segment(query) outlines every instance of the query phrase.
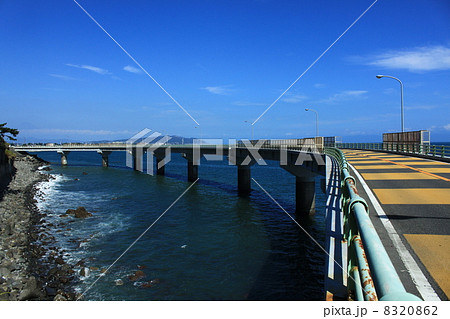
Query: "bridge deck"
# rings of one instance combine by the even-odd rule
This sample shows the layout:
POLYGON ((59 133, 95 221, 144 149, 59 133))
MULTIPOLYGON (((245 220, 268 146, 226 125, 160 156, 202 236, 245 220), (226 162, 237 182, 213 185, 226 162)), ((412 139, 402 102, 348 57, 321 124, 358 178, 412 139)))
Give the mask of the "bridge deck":
MULTIPOLYGON (((351 165, 362 177, 381 205, 381 210, 387 215, 379 214, 371 210, 371 217, 377 230, 386 224, 386 216, 399 236, 402 242, 399 248, 389 240, 384 240, 387 251, 391 255, 401 255, 404 264, 406 258, 401 250, 406 247, 440 298, 447 301, 450 295, 450 164, 407 156, 361 150, 345 150, 344 154, 351 165)), ((398 270, 402 279, 406 277, 404 273, 411 274, 410 287, 414 281, 416 287, 424 299, 433 299, 433 292, 420 286, 423 281, 414 277, 414 267, 409 267, 399 262, 398 270), (428 297, 423 296, 429 291, 428 297)), ((369 197, 362 186, 358 186, 362 197, 369 197)), ((392 229, 383 230, 387 237, 393 238, 392 229)))

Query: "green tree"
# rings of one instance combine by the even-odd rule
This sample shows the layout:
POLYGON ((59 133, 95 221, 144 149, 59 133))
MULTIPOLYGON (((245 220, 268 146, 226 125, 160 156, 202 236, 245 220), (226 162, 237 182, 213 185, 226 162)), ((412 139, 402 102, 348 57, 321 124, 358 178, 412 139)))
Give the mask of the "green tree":
POLYGON ((10 140, 14 141, 17 139, 15 138, 19 133, 20 132, 16 129, 14 129, 6 127, 6 126, 7 123, 0 124, 0 145, 2 146, 6 146, 5 137, 9 139, 10 140))

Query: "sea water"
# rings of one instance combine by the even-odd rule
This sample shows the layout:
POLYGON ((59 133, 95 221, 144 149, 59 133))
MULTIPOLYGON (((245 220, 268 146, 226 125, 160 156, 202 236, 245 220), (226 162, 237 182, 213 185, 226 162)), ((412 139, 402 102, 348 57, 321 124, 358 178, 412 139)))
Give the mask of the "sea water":
MULTIPOLYGON (((316 185, 316 215, 297 219, 303 230, 256 184, 252 180, 252 193, 247 197, 239 196, 237 190, 237 168, 226 161, 201 161, 199 168, 199 181, 169 209, 171 205, 192 183, 187 182, 187 163, 179 154, 173 154, 171 162, 165 166, 166 176, 156 176, 134 171, 126 167, 125 152, 113 152, 109 158, 110 168, 101 168, 101 157, 93 152, 71 152, 68 157, 69 167, 60 166, 60 156, 54 152, 42 152, 37 155, 52 163, 50 173, 54 178, 40 185, 42 196, 37 207, 47 214, 46 223, 64 225, 53 229, 58 246, 65 250, 64 257, 71 265, 83 260, 88 271, 82 277, 78 273, 73 285, 75 290, 83 294, 84 300, 324 300, 323 285, 325 254, 308 236, 306 231, 323 246, 325 238, 324 206, 326 201, 318 179, 316 185), (83 205, 94 216, 84 219, 63 216, 67 209, 73 209, 83 205), (131 277, 139 269, 146 275, 136 280, 131 277)), ((295 177, 279 167, 278 163, 268 161, 266 166, 254 165, 251 169, 252 177, 295 219, 295 177)))

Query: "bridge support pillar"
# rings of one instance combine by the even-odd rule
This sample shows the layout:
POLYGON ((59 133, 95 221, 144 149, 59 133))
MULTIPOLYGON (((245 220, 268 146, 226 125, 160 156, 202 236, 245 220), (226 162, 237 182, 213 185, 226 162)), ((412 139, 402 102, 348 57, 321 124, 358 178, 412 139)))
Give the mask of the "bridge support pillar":
POLYGON ((157 164, 156 174, 159 175, 163 175, 161 176, 165 175, 165 167, 164 165, 160 165, 160 163, 164 163, 164 158, 160 159, 161 158, 157 158, 157 159, 156 163, 157 162, 156 166, 157 164))
POLYGON ((241 195, 248 195, 251 191, 251 172, 250 165, 238 165, 238 193, 241 195))
POLYGON ((102 167, 108 167, 109 165, 109 156, 111 153, 111 151, 109 151, 97 150, 97 153, 101 155, 102 159, 102 167))
POLYGON ((311 215, 315 213, 315 179, 312 177, 296 177, 296 213, 300 215, 311 215))
POLYGON ((311 215, 315 213, 315 175, 306 167, 299 166, 291 163, 286 165, 279 165, 284 169, 296 177, 296 212, 299 216, 304 215, 311 215))
POLYGON ((63 166, 67 166, 68 164, 68 162, 67 157, 70 152, 71 151, 65 151, 59 150, 57 151, 61 156, 61 165, 63 166))
POLYGON ((134 171, 138 171, 142 172, 144 171, 143 162, 143 150, 141 149, 134 149, 131 151, 129 151, 130 160, 127 159, 127 166, 129 167, 131 166, 132 167, 134 171))
POLYGON ((193 182, 197 180, 198 178, 198 165, 197 165, 192 161, 188 160, 188 181, 193 182))
POLYGON ((200 160, 200 158, 196 158, 199 156, 194 156, 194 154, 190 154, 186 153, 182 155, 187 161, 187 166, 188 180, 189 182, 193 182, 197 180, 198 178, 198 168, 200 160))
POLYGON ((170 161, 171 153, 166 151, 168 150, 166 149, 162 150, 154 150, 153 155, 156 160, 156 175, 165 175, 165 164, 169 162, 170 161))

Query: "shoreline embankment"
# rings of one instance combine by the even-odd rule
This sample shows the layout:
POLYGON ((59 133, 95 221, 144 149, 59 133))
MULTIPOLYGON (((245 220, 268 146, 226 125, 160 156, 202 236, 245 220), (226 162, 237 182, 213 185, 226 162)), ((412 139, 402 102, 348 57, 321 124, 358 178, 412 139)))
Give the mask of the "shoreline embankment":
POLYGON ((51 235, 52 229, 43 220, 44 214, 38 210, 36 203, 36 195, 38 183, 50 180, 53 176, 40 172, 39 168, 48 163, 34 156, 29 155, 15 154, 14 159, 8 158, 3 150, 0 154, 0 170, 1 174, 0 189, 0 300, 12 301, 17 300, 75 300, 76 296, 68 287, 75 276, 71 266, 65 263, 63 259, 63 252, 54 245, 48 244, 55 240, 51 235), (48 245, 42 245, 43 240, 48 245))

